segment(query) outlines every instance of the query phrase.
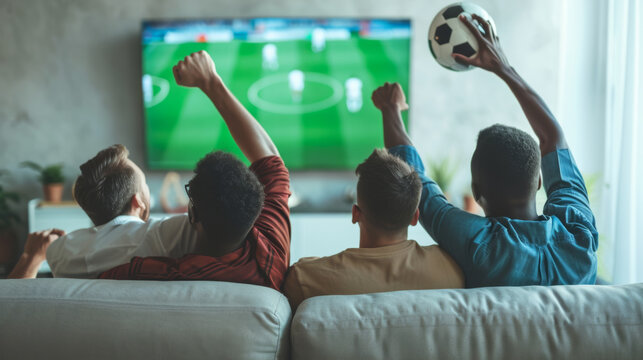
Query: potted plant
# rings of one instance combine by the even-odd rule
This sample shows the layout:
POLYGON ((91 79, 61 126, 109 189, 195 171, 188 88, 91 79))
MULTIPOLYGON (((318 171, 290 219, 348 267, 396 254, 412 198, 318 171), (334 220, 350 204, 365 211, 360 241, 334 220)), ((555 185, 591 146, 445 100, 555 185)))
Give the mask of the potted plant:
POLYGON ((457 168, 453 165, 449 158, 444 157, 442 160, 436 161, 428 161, 428 170, 430 178, 437 184, 445 195, 449 199, 448 190, 454 177, 457 172, 457 168))
MULTIPOLYGON (((19 197, 17 193, 5 191, 1 184, 0 187, 0 265, 6 265, 11 263, 14 259, 17 249, 17 241, 13 226, 20 221, 19 215, 11 208, 10 203, 17 203, 19 197)), ((3 170, 0 170, 0 176, 5 175, 7 172, 3 170)))
POLYGON ((56 202, 60 202, 62 198, 64 177, 62 173, 63 164, 57 164, 46 166, 42 166, 36 163, 29 161, 25 161, 20 165, 34 170, 40 173, 39 181, 43 184, 43 189, 45 201, 56 202))

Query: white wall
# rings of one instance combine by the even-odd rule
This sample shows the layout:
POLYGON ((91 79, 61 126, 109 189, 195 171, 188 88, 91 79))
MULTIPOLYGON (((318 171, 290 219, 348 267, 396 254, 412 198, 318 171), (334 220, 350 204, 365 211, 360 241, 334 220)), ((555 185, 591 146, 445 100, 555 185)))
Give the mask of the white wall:
MULTIPOLYGON (((499 122, 529 129, 519 107, 504 84, 490 74, 480 70, 456 74, 441 68, 431 57, 426 44, 426 33, 433 14, 451 1, 443 0, 356 1, 338 0, 281 1, 129 0, 1 0, 0 5, 0 168, 10 168, 13 176, 2 181, 22 193, 25 200, 39 195, 39 186, 30 172, 17 167, 20 161, 29 159, 45 163, 64 161, 70 178, 76 177, 78 165, 102 148, 117 142, 129 147, 133 160, 141 164, 144 160, 142 102, 140 88, 140 24, 142 19, 275 16, 346 17, 404 17, 413 19, 412 72, 410 95, 412 137, 425 158, 455 157, 461 168, 452 193, 464 192, 468 183, 468 164, 479 129, 499 122)), ((558 107, 558 74, 560 31, 560 6, 557 0, 477 0, 494 18, 507 56, 517 69, 556 111, 558 107)), ((293 186, 301 195, 308 193, 320 199, 327 197, 329 192, 341 197, 353 178, 351 174, 308 174, 294 174, 293 186)), ((152 183, 158 183, 158 176, 151 175, 152 183)))

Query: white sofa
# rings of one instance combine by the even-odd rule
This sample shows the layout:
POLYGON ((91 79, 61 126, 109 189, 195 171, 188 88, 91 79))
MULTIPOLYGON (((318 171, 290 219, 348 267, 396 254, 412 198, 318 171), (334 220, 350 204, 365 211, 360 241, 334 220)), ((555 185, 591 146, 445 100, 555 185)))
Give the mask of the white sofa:
POLYGON ((289 359, 289 332, 291 310, 286 298, 278 292, 266 287, 220 282, 172 282, 54 279, 37 279, 33 280, 0 280, 0 359, 247 359, 289 359))
POLYGON ((293 318, 285 297, 274 290, 257 286, 217 282, 169 282, 48 279, 0 281, 0 359, 206 359, 301 359, 549 359, 643 359, 643 284, 616 286, 501 287, 480 289, 407 291, 349 296, 326 296, 309 299, 302 303, 293 318))
POLYGON ((301 304, 294 316, 291 328, 292 355, 294 359, 564 359, 643 359, 643 284, 621 286, 603 286, 503 287, 457 290, 438 290, 406 291, 350 296, 327 296, 308 299, 301 304))

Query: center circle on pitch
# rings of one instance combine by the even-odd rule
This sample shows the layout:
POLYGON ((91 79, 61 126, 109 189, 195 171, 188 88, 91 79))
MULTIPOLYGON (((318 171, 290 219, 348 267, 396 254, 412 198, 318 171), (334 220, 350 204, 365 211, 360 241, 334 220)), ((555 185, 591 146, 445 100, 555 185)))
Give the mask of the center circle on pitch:
POLYGON ((265 111, 282 114, 298 114, 319 111, 330 107, 338 103, 343 97, 343 88, 341 83, 335 79, 327 75, 318 73, 304 73, 304 82, 305 86, 302 95, 302 103, 292 103, 291 92, 289 85, 288 74, 279 74, 268 76, 259 80, 252 84, 248 90, 248 98, 250 102, 258 108, 265 111), (320 98, 311 98, 311 94, 321 94, 320 98))

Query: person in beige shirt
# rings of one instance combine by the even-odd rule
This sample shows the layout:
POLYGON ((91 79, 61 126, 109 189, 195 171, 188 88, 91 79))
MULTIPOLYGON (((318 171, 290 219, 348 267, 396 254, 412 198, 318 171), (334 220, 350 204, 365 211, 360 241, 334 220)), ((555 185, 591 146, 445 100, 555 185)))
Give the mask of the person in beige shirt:
POLYGON ((304 300, 311 297, 323 295, 344 295, 419 289, 464 288, 464 279, 460 269, 451 257, 436 245, 422 246, 413 240, 404 240, 395 244, 373 247, 361 247, 369 243, 360 242, 360 248, 351 248, 332 256, 320 258, 303 258, 292 267, 286 278, 284 290, 293 310, 304 300))
MULTIPOLYGON (((357 191, 357 201, 352 210, 352 221, 360 227, 360 239, 359 248, 351 248, 332 256, 319 258, 303 258, 291 267, 285 281, 284 292, 294 309, 307 298, 323 295, 343 295, 418 289, 464 288, 464 280, 462 272, 454 260, 437 245, 421 246, 415 241, 407 238, 409 225, 416 225, 419 217, 418 207, 422 188, 422 184, 416 172, 402 160, 383 149, 377 149, 355 170, 358 176, 357 191)), ((386 84, 373 92, 373 101, 379 109, 392 102, 400 108, 406 108, 406 101, 400 87, 386 84)))

